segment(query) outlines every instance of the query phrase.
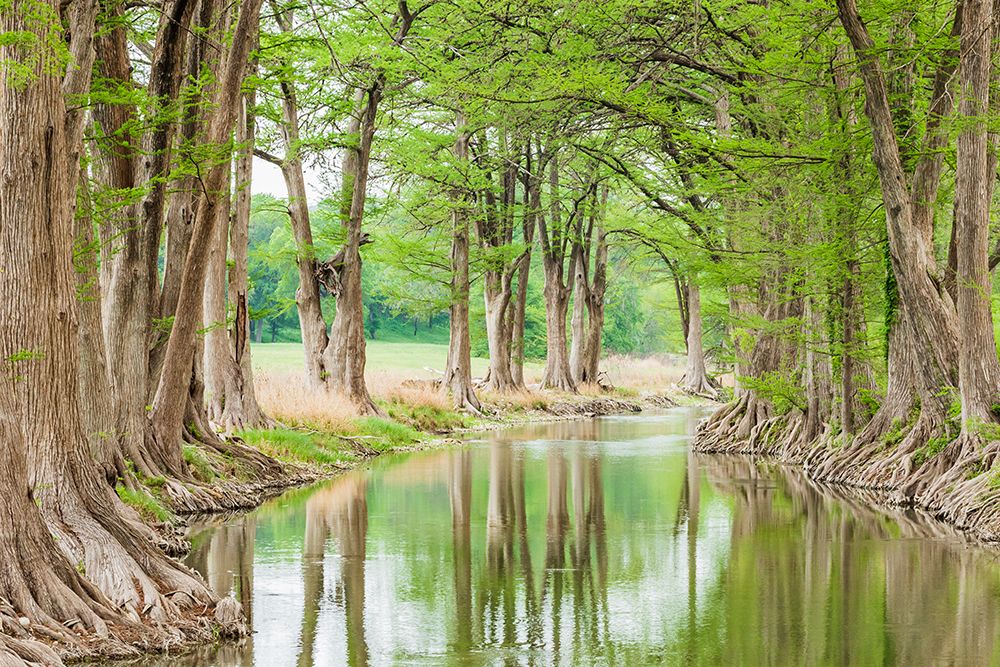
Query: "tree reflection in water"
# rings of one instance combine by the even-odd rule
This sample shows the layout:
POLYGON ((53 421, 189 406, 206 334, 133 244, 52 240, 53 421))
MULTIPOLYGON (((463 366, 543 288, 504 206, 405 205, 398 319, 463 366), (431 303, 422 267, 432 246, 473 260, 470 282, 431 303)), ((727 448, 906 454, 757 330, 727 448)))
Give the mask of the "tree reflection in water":
POLYGON ((879 512, 854 494, 816 487, 798 471, 739 458, 703 457, 685 449, 698 414, 679 411, 660 419, 638 418, 549 424, 495 434, 484 445, 385 461, 312 489, 291 493, 251 516, 202 528, 191 537, 196 546, 188 560, 221 593, 233 592, 255 618, 254 642, 205 650, 158 664, 187 665, 456 664, 631 664, 638 661, 683 665, 1000 664, 1000 566, 994 553, 966 546, 952 531, 918 513, 897 508, 879 512), (291 656, 276 641, 297 636, 291 656), (250 598, 254 583, 267 590, 266 597, 250 598), (298 585, 267 585, 278 577, 298 585))

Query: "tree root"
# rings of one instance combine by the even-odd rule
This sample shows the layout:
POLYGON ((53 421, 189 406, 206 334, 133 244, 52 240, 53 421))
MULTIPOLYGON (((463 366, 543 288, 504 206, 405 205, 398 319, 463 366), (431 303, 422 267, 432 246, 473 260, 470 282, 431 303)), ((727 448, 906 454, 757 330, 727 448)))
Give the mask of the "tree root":
POLYGON ((928 442, 944 438, 947 430, 943 415, 938 410, 922 409, 912 425, 900 425, 905 411, 896 405, 892 414, 877 415, 868 426, 847 444, 829 425, 815 437, 807 432, 805 415, 797 411, 773 417, 749 392, 718 410, 698 428, 694 444, 695 451, 716 454, 734 454, 773 458, 782 463, 801 466, 808 477, 817 482, 848 487, 871 493, 874 504, 921 508, 984 541, 1000 541, 1000 441, 983 442, 978 436, 966 434, 958 436, 937 453, 927 451, 928 442), (885 438, 892 427, 902 436, 896 445, 887 445, 885 438))

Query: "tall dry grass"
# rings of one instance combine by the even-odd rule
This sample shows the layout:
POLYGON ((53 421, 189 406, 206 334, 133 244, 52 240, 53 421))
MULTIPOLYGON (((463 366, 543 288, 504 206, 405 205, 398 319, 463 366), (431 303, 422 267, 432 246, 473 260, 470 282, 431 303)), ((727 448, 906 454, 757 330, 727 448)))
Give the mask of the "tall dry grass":
POLYGON ((288 426, 316 428, 333 432, 348 432, 353 430, 354 421, 358 416, 358 411, 352 403, 341 395, 333 393, 309 391, 303 373, 258 373, 255 377, 255 388, 258 401, 269 416, 288 426))
POLYGON ((620 355, 611 355, 601 361, 601 370, 607 374, 608 381, 615 387, 654 392, 667 390, 679 383, 684 373, 686 360, 683 356, 666 354, 640 358, 620 355))
MULTIPOLYGON (((351 432, 359 415, 356 408, 350 401, 335 393, 309 391, 301 372, 259 372, 255 379, 258 400, 269 415, 288 426, 313 428, 336 432, 351 432)), ((675 387, 683 377, 685 359, 677 354, 642 358, 614 355, 602 360, 601 369, 615 388, 638 392, 663 392, 675 387)), ((451 400, 432 381, 415 380, 410 372, 403 370, 379 370, 368 373, 368 385, 373 398, 417 409, 428 408, 442 412, 453 410, 451 400)), ((509 393, 478 391, 481 401, 488 406, 505 411, 539 410, 566 397, 558 392, 543 391, 538 388, 542 372, 534 370, 526 374, 527 389, 509 393)), ((583 396, 600 396, 605 392, 596 385, 585 385, 579 388, 583 396)))

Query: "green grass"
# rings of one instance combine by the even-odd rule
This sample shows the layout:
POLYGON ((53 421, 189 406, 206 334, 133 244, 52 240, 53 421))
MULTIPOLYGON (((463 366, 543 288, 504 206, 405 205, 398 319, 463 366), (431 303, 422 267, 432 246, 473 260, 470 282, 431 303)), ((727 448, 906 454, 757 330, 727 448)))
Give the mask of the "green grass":
POLYGON ((281 460, 332 465, 356 459, 350 444, 334 436, 319 432, 311 432, 282 428, 266 430, 251 430, 240 432, 245 442, 263 452, 281 460))
POLYGON ((388 419, 376 417, 367 417, 356 420, 364 435, 373 437, 373 442, 367 443, 377 449, 382 449, 413 444, 420 440, 421 434, 413 428, 404 424, 388 419))
POLYGON ((246 443, 264 453, 283 461, 322 465, 335 465, 357 461, 359 455, 370 455, 372 451, 383 452, 397 447, 415 444, 421 440, 421 433, 408 425, 375 417, 355 419, 352 431, 336 435, 318 430, 303 430, 284 428, 277 428, 269 430, 249 430, 239 433, 246 443))
MULTIPOLYGON (((446 344, 410 342, 389 342, 381 340, 368 340, 366 350, 366 369, 370 371, 408 371, 413 378, 434 378, 439 376, 424 369, 428 368, 443 371, 446 363, 448 348, 446 344)), ((302 372, 304 368, 303 352, 301 343, 262 343, 252 345, 252 356, 255 370, 274 373, 289 372, 302 372)), ((475 357, 472 360, 472 371, 474 376, 483 376, 488 368, 488 359, 475 357)), ((531 363, 527 366, 542 368, 541 364, 531 363)))
POLYGON ((399 422, 412 426, 418 430, 430 433, 444 433, 456 429, 469 427, 473 421, 469 416, 453 410, 446 410, 430 405, 412 405, 397 401, 386 401, 380 403, 391 418, 399 422))
POLYGON ((182 450, 184 460, 193 470, 197 478, 205 482, 213 482, 217 475, 209 458, 200 448, 194 445, 183 445, 182 450))
POLYGON ((174 517, 168 509, 155 497, 142 489, 132 490, 119 483, 116 487, 117 496, 126 504, 134 508, 142 515, 148 519, 153 519, 165 523, 172 521, 174 517))

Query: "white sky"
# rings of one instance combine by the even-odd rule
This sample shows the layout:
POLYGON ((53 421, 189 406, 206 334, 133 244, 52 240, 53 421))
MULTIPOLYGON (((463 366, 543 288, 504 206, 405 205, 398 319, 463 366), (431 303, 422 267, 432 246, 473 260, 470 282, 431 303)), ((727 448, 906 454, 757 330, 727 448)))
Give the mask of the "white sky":
MULTIPOLYGON (((267 194, 283 199, 287 197, 287 189, 280 169, 276 165, 256 157, 253 163, 252 194, 267 194)), ((306 163, 303 168, 309 205, 314 205, 330 192, 330 188, 323 183, 322 174, 317 170, 316 166, 306 163)))

